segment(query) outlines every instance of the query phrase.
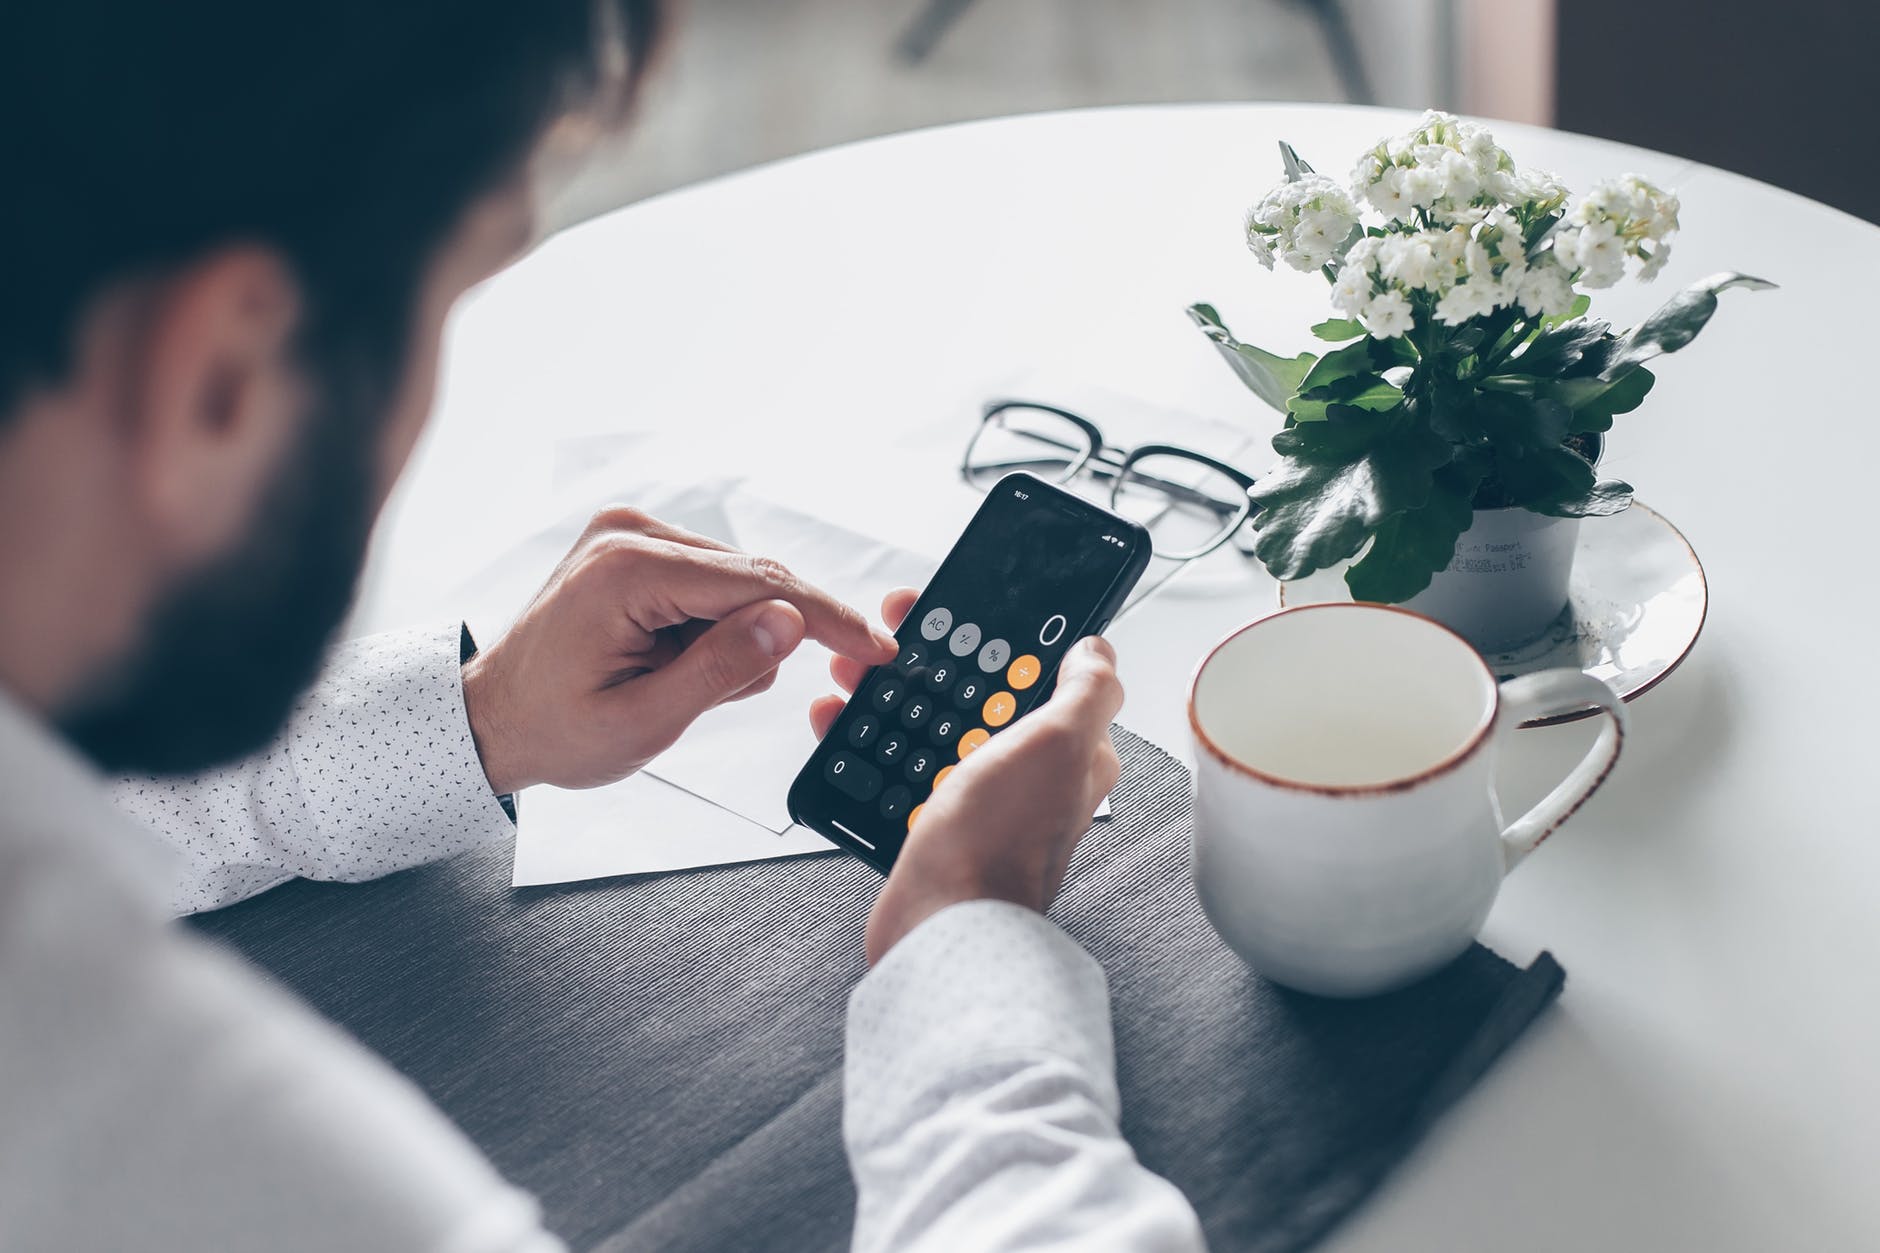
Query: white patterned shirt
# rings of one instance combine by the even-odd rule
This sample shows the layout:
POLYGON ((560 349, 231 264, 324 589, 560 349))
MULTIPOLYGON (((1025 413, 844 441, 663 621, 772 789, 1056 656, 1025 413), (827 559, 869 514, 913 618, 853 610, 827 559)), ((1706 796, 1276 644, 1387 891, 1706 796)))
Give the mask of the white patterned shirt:
MULTIPOLYGON (((119 783, 116 796, 145 826, 112 805, 110 787, 37 720, 0 693, 0 1033, 0 1250, 437 1250, 455 1253, 547 1253, 562 1246, 541 1227, 535 1201, 502 1181, 471 1143, 407 1081, 228 951, 173 923, 173 911, 231 902, 293 876, 362 880, 461 850, 510 830, 482 775, 463 709, 455 627, 373 638, 344 650, 327 678, 300 705, 280 744, 246 763, 191 781, 119 783), (155 825, 176 852, 149 837, 155 825)), ((844 1132, 858 1189, 856 1249, 1199 1249, 1197 1218, 1176 1189, 1140 1167, 1119 1134, 1106 985, 1097 963, 1042 917, 1006 903, 974 902, 942 911, 905 937, 850 998, 844 1132)))
POLYGON ((117 805, 164 838, 178 854, 170 890, 174 913, 192 913, 228 905, 296 877, 354 882, 376 878, 513 835, 513 825, 488 786, 464 710, 461 681, 462 629, 453 625, 370 637, 340 646, 321 681, 301 699, 287 727, 271 748, 236 765, 191 778, 123 779, 112 788, 117 805))

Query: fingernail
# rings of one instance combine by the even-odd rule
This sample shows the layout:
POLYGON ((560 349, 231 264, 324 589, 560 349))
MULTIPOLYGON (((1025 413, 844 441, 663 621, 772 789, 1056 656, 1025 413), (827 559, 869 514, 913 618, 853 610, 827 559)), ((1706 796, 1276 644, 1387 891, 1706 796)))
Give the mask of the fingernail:
POLYGON ((894 636, 879 628, 873 628, 872 632, 874 639, 878 646, 884 653, 889 652, 898 653, 899 649, 898 641, 894 636))
POLYGON ((761 613, 752 628, 752 634, 761 651, 768 657, 779 657, 785 651, 789 632, 789 624, 783 612, 773 608, 761 613))

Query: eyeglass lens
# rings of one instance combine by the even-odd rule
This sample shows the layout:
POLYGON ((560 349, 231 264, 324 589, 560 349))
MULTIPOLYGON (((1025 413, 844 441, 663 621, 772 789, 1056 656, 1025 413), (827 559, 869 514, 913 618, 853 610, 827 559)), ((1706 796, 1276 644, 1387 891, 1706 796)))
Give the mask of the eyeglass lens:
POLYGON ((1008 473, 1022 470, 1059 485, 1069 480, 1094 452, 1085 430, 1060 414, 1028 406, 1016 405, 999 408, 983 421, 963 465, 967 481, 980 490, 986 490, 1008 473))
POLYGON ((1207 463, 1174 453, 1147 453, 1131 459, 1112 484, 1111 507, 1117 512, 1142 524, 1149 531, 1156 556, 1180 560, 1197 557, 1216 547, 1242 523, 1251 511, 1245 487, 1207 463))

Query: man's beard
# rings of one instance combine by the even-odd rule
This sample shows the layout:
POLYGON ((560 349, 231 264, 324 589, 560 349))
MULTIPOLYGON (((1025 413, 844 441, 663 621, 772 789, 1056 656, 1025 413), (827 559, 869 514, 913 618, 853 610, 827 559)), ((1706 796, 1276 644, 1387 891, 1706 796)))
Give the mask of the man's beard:
POLYGON ((331 412, 307 413, 305 435, 267 492, 248 537, 236 550, 213 560, 166 594, 149 619, 138 650, 62 712, 57 724, 72 744, 107 772, 189 773, 233 761, 270 743, 279 732, 296 700, 318 674, 328 643, 348 610, 369 537, 373 510, 371 439, 362 436, 358 423, 335 421, 331 412))

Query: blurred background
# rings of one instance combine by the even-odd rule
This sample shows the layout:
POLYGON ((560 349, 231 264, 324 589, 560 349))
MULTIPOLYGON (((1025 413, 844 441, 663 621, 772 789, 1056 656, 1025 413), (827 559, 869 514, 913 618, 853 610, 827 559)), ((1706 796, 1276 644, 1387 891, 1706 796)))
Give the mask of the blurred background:
POLYGON ((971 118, 1101 104, 1210 100, 1350 101, 1414 108, 1441 107, 1487 117, 1541 123, 1669 151, 1765 179, 1875 221, 1880 180, 1865 129, 1879 93, 1868 61, 1880 34, 1880 7, 1867 0, 1299 0, 675 0, 673 38, 636 129, 608 149, 551 207, 551 226, 561 226, 702 178, 850 140, 971 118))

